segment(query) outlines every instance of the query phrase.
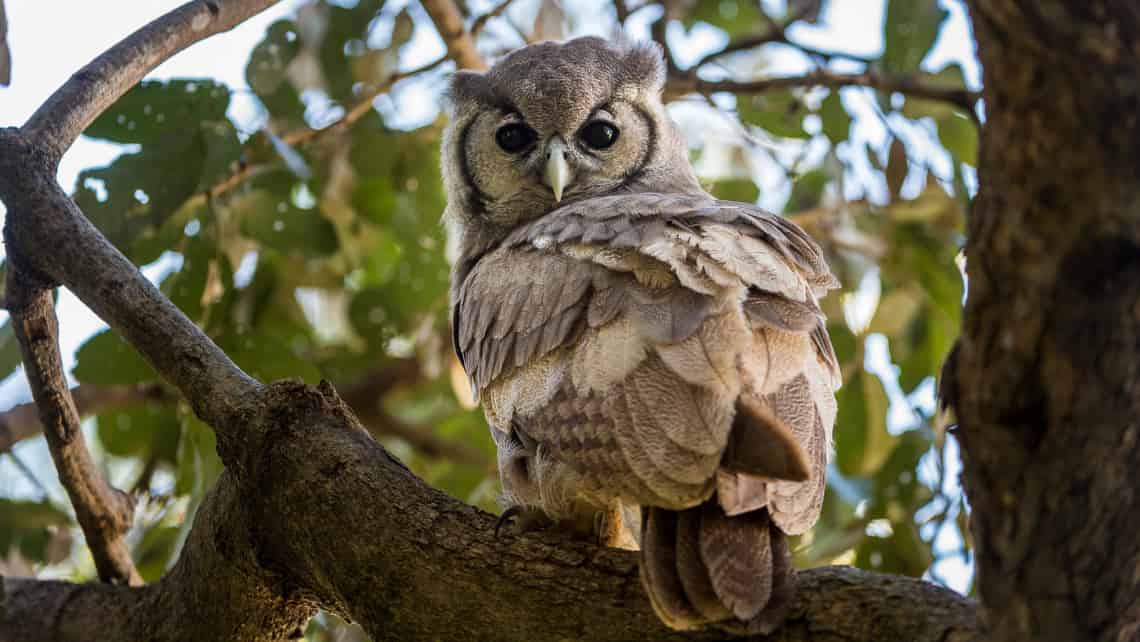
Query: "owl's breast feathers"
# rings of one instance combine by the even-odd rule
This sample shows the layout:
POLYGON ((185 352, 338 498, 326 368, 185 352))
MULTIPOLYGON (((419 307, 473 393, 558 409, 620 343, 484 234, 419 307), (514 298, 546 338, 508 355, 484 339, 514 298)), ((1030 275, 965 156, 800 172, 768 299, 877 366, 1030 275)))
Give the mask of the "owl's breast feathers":
POLYGON ((453 313, 455 348, 493 426, 506 431, 513 425, 579 473, 584 493, 677 510, 698 505, 717 489, 720 506, 730 515, 768 507, 774 522, 787 533, 800 533, 816 521, 823 492, 823 476, 835 413, 834 389, 839 385, 839 370, 816 299, 837 285, 815 243, 793 223, 748 205, 716 200, 708 196, 643 193, 598 198, 575 202, 517 229, 471 268, 457 290, 453 313), (806 481, 779 481, 765 467, 765 445, 788 437, 810 468, 806 481))

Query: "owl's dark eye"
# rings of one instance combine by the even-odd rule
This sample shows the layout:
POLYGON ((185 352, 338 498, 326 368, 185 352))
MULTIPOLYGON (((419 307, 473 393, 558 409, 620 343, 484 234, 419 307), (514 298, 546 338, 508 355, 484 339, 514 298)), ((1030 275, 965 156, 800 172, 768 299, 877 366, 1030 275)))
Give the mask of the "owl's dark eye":
POLYGON ((496 142, 503 150, 509 153, 515 153, 521 151, 531 145, 537 139, 537 135, 535 131, 526 125, 519 123, 512 123, 499 128, 496 133, 496 142))
POLYGON ((610 147, 615 143, 619 136, 619 131, 616 126, 604 121, 594 121, 586 126, 581 132, 580 136, 584 143, 593 149, 605 149, 610 147))

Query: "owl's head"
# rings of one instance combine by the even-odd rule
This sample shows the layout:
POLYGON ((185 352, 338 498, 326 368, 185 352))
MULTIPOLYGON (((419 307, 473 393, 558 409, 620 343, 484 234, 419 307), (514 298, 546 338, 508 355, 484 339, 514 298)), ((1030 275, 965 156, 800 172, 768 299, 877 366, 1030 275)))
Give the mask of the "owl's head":
POLYGON ((448 195, 447 221, 461 233, 464 246, 490 244, 516 226, 540 216, 567 202, 614 193, 654 191, 682 192, 701 189, 690 168, 685 142, 667 115, 660 95, 665 81, 665 65, 656 44, 615 43, 591 36, 563 42, 544 42, 521 48, 500 59, 487 73, 460 71, 453 76, 447 98, 450 120, 443 138, 443 175, 448 195))

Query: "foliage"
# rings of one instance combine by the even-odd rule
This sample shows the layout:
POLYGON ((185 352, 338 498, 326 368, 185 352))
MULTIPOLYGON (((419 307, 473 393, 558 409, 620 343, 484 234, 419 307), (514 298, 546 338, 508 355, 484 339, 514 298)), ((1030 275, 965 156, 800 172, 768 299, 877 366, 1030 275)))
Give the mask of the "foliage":
MULTIPOLYGON (((235 89, 206 78, 143 82, 89 126, 86 136, 130 146, 109 165, 82 172, 74 196, 89 218, 135 263, 160 267, 161 288, 247 371, 263 379, 331 380, 347 398, 360 389, 362 419, 420 476, 459 498, 495 511, 494 450, 449 350, 446 241, 438 219, 445 203, 438 168, 440 118, 407 132, 392 125, 389 111, 365 110, 313 136, 308 127, 330 125, 387 82, 413 29, 407 13, 394 14, 375 0, 354 3, 315 1, 270 26, 248 60, 246 79, 265 116, 257 132, 227 115, 235 89)), ((844 375, 827 506, 819 527, 796 548, 801 564, 847 563, 912 575, 927 573, 938 555, 928 523, 959 529, 960 503, 940 474, 922 475, 923 468, 945 472, 944 441, 925 394, 958 331, 963 284, 956 263, 978 143, 972 117, 949 104, 861 89, 805 89, 734 97, 739 134, 728 140, 689 134, 706 182, 718 196, 779 207, 821 241, 844 288, 823 301, 844 375), (892 363, 885 369, 868 360, 869 337, 884 337, 892 363), (774 171, 786 177, 791 190, 770 194, 759 178, 774 171), (883 141, 871 145, 859 128, 884 130, 883 141)), ((144 576, 156 578, 176 555, 189 516, 221 469, 212 435, 183 404, 151 399, 98 414, 94 434, 109 459, 140 463, 139 488, 181 508, 147 512, 132 540, 144 576)), ((963 71, 956 63, 932 72, 922 66, 948 15, 936 0, 887 0, 882 54, 865 64, 870 70, 910 75, 944 87, 964 87, 963 71)), ((0 553, 16 550, 34 563, 51 564, 46 535, 71 519, 48 504, 0 500, 0 553)), ((111 331, 104 331, 85 342, 72 373, 79 382, 100 385, 155 383, 155 373, 111 331)), ((765 3, 700 0, 678 21, 682 30, 716 28, 734 37, 755 34, 792 15, 760 13, 765 3)), ((19 366, 10 326, 0 326, 0 376, 19 366)), ((764 49, 734 56, 732 68, 755 69, 767 59, 764 49)), ((500 29, 486 29, 481 40, 509 47, 500 29)), ((710 123, 720 117, 709 106, 699 117, 710 123)), ((312 625, 310 635, 322 634, 324 617, 312 625)), ((415 78, 432 91, 440 84, 415 78)))

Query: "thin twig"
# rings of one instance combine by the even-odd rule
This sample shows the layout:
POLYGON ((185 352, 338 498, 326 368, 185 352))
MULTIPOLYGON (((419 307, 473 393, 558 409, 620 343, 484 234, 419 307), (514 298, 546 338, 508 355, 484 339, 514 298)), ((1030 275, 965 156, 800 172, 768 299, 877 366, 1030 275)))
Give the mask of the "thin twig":
MULTIPOLYGON (((435 60, 416 68, 391 75, 381 84, 365 93, 347 110, 343 116, 326 127, 318 129, 306 128, 295 130, 282 136, 281 140, 289 147, 303 146, 331 134, 345 130, 372 110, 374 101, 380 96, 388 92, 397 82, 431 70, 450 60, 447 54, 435 60)), ((240 186, 265 164, 249 163, 242 166, 206 191, 187 200, 185 205, 194 206, 207 200, 216 198, 240 186)))
POLYGON ((129 496, 111 487, 96 468, 84 443, 79 414, 64 377, 58 342, 58 326, 51 290, 31 281, 18 265, 11 265, 7 275, 7 291, 13 328, 21 349, 26 375, 36 403, 52 457, 61 483, 67 492, 92 555, 100 578, 104 581, 118 584, 141 585, 142 579, 134 565, 123 537, 131 525, 135 503, 129 496))
POLYGON ((970 90, 935 86, 928 83, 920 76, 885 76, 870 71, 851 74, 842 74, 823 69, 817 69, 802 75, 768 78, 748 81, 724 80, 706 80, 690 75, 676 76, 670 79, 667 94, 674 96, 692 92, 706 93, 727 92, 737 94, 758 94, 800 87, 827 87, 832 88, 850 86, 868 87, 883 91, 896 92, 915 97, 946 102, 955 105, 972 114, 981 94, 970 90))
POLYGON ((486 64, 476 47, 473 36, 464 26, 463 17, 453 0, 421 0, 421 4, 429 15, 447 48, 449 58, 455 61, 458 67, 462 69, 482 70, 486 68, 486 64))
POLYGON ((514 0, 503 0, 488 12, 481 15, 473 22, 469 30, 470 37, 475 38, 481 32, 489 20, 501 16, 510 7, 514 0))

